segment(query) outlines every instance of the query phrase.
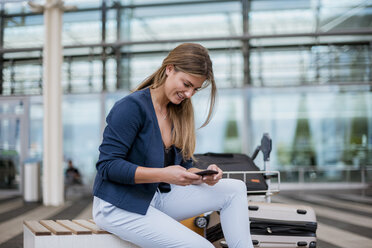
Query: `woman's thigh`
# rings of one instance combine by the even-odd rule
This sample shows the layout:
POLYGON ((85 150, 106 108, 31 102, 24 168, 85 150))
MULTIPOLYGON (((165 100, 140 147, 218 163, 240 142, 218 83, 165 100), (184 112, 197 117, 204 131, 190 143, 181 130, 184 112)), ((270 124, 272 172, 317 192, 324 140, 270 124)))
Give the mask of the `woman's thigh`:
POLYGON ((95 197, 93 208, 93 217, 98 226, 103 229, 120 237, 121 239, 129 241, 141 247, 161 248, 172 247, 180 247, 189 248, 200 247, 212 248, 214 247, 210 242, 167 215, 155 208, 150 206, 146 215, 142 215, 126 211, 116 207, 100 199, 95 197))
POLYGON ((228 205, 232 199, 238 195, 244 202, 243 206, 247 204, 246 193, 246 186, 243 181, 232 179, 221 179, 218 183, 213 186, 205 185, 207 184, 183 186, 171 185, 172 189, 169 193, 163 194, 160 200, 161 202, 156 205, 157 208, 168 215, 177 220, 182 220, 204 213, 211 211, 219 211, 228 205))

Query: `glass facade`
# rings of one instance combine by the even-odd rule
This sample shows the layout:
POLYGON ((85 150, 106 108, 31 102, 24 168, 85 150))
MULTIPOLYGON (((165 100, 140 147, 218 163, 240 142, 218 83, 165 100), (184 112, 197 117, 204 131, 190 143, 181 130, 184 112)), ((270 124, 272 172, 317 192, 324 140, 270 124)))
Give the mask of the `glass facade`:
POLYGON ((27 130, 25 117, 27 114, 28 105, 26 99, 18 98, 20 99, 12 98, 8 98, 7 101, 0 101, 0 108, 0 188, 14 189, 19 187, 21 178, 22 170, 21 163, 26 159, 25 155, 27 150, 24 145, 27 141, 27 130))
MULTIPOLYGON (((361 170, 372 163, 372 2, 368 0, 240 0, 233 1, 213 0, 193 1, 163 0, 152 1, 146 0, 68 0, 64 4, 77 6, 75 10, 66 11, 63 16, 62 38, 64 60, 62 66, 64 155, 66 160, 71 159, 82 172, 86 183, 90 183, 95 174, 95 166, 105 117, 115 101, 126 95, 157 68, 170 50, 182 42, 199 42, 209 49, 212 60, 219 92, 214 118, 208 126, 197 131, 197 153, 208 152, 239 152, 251 154, 259 143, 263 133, 268 132, 273 139, 272 168, 282 171, 282 180, 288 182, 361 181, 361 170)), ((42 131, 43 119, 42 88, 43 68, 42 47, 44 43, 44 21, 42 13, 33 13, 28 5, 21 1, 1 1, 0 6, 0 70, 2 74, 0 85, 0 149, 2 155, 11 148, 15 155, 15 163, 22 163, 21 159, 32 158, 42 159, 42 131), (14 99, 28 99, 27 111, 11 112, 9 107, 14 99), (26 141, 16 131, 22 127, 27 131, 26 141), (21 156, 21 141, 27 143, 21 156)), ((196 123, 199 127, 206 117, 208 94, 207 89, 194 96, 196 123)), ((262 167, 262 158, 258 157, 256 163, 262 167)))
POLYGON ((314 46, 310 48, 289 48, 281 50, 269 48, 264 50, 259 49, 251 53, 252 75, 252 84, 256 86, 283 86, 324 84, 367 83, 371 82, 370 45, 342 45, 314 46))

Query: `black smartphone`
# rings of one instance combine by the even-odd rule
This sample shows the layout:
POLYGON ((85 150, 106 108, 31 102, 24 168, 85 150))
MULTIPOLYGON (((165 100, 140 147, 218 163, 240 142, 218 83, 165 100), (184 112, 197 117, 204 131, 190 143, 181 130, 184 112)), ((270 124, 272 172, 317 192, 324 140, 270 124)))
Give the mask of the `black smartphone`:
POLYGON ((218 171, 212 170, 204 170, 202 171, 196 172, 195 174, 203 176, 218 174, 218 171))

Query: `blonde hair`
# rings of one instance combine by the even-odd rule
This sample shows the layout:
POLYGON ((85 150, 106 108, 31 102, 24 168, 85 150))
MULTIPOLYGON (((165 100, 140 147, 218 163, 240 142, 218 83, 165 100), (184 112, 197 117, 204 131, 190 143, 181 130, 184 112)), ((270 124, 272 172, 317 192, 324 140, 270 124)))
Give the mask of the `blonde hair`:
MULTIPOLYGON (((210 85, 211 85, 211 91, 208 116, 201 126, 202 127, 206 126, 210 121, 212 116, 217 91, 213 71, 212 64, 207 49, 199 44, 191 43, 185 43, 178 46, 171 51, 163 61, 161 67, 139 85, 134 91, 137 91, 149 87, 153 89, 157 88, 165 83, 167 75, 166 74, 166 67, 169 65, 173 65, 176 71, 180 71, 188 74, 207 77, 201 88, 203 89, 210 85)), ((193 108, 191 98, 184 99, 179 105, 168 103, 169 117, 173 125, 172 134, 172 142, 176 147, 180 148, 184 159, 194 158, 193 154, 195 150, 196 139, 193 108)))

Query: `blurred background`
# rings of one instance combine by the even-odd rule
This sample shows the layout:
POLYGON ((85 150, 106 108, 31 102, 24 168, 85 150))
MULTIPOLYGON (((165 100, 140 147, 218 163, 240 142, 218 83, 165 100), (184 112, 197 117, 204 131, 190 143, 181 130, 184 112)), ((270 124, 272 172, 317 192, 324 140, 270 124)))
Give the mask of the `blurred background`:
MULTIPOLYGON (((198 42, 209 49, 219 90, 216 109, 211 124, 198 130, 196 153, 215 152, 252 154, 259 144, 263 133, 269 133, 273 143, 270 166, 281 173, 281 194, 272 201, 310 205, 316 210, 318 223, 318 248, 354 247, 371 247, 372 239, 372 105, 372 0, 140 0, 64 0, 65 5, 70 7, 63 13, 62 36, 63 55, 62 72, 63 99, 62 103, 64 171, 68 168, 69 159, 79 172, 78 186, 70 188, 63 206, 46 207, 39 202, 29 204, 23 196, 25 189, 25 164, 43 165, 43 53, 45 25, 42 10, 30 7, 30 2, 15 0, 0 0, 0 243, 0 247, 22 247, 22 220, 29 219, 91 218, 91 188, 96 171, 95 166, 106 116, 115 102, 130 93, 133 88, 158 68, 169 51, 183 42, 198 42)), ((193 97, 197 127, 206 119, 209 91, 204 89, 193 97)), ((254 161, 263 170, 262 155, 254 161)), ((36 173, 39 182, 44 170, 37 168, 36 173)), ((31 4, 44 4, 45 1, 34 0, 31 4)))
MULTIPOLYGON (((84 184, 91 184, 95 174, 95 164, 107 113, 116 101, 126 95, 157 68, 170 50, 182 42, 199 42, 210 50, 219 92, 215 115, 210 125, 197 131, 197 152, 235 152, 252 154, 264 132, 268 132, 273 140, 271 167, 282 172, 282 183, 340 183, 361 187, 372 179, 372 0, 252 0, 231 1, 214 0, 192 1, 170 0, 106 0, 71 0, 64 3, 77 7, 63 14, 62 42, 63 50, 62 84, 63 88, 63 152, 66 162, 70 158, 83 176, 84 184)), ((43 151, 42 55, 44 31, 43 14, 33 12, 25 1, 3 1, 0 5, 0 187, 18 189, 22 178, 21 165, 27 160, 41 160, 43 151)), ((206 106, 209 91, 205 89, 194 97, 196 121, 199 126, 206 117, 206 106)), ((262 167, 261 159, 256 162, 262 167)))

